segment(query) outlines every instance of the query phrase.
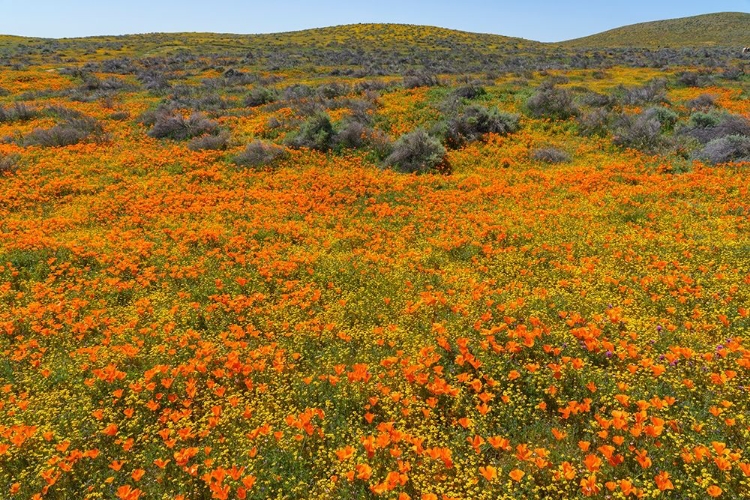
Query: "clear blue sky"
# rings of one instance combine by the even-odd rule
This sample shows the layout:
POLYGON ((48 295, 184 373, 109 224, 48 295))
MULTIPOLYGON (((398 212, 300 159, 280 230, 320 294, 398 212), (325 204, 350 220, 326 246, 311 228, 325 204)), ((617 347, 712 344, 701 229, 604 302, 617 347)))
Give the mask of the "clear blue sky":
POLYGON ((476 32, 501 34, 541 41, 557 41, 584 36, 627 24, 716 12, 750 12, 750 0, 587 0, 571 2, 548 0, 491 1, 487 0, 434 0, 430 1, 390 0, 370 0, 366 2, 331 0, 302 1, 296 0, 233 1, 224 0, 0 0, 0 33, 42 37, 66 37, 158 32, 195 31, 234 33, 267 33, 354 23, 383 22, 431 25, 476 32))

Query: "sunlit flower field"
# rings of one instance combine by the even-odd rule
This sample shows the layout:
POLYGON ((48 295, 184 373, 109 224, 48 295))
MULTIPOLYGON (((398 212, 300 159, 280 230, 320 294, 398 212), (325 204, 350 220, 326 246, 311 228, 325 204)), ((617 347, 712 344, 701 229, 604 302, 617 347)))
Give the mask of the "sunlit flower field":
MULTIPOLYGON (((81 76, 41 65, 0 71, 0 106, 11 111, 17 101, 46 113, 0 122, 0 155, 15 160, 0 176, 0 498, 160 499, 373 498, 422 500, 525 498, 746 498, 750 493, 750 172, 747 161, 713 165, 674 150, 659 154, 613 144, 610 134, 581 136, 575 118, 536 117, 525 108, 529 95, 550 75, 500 76, 484 82, 483 104, 520 117, 516 133, 492 134, 447 150, 440 171, 418 175, 386 168, 372 149, 287 147, 279 160, 262 168, 244 168, 232 161, 255 138, 286 145, 304 100, 248 107, 232 94, 226 112, 209 115, 232 137, 223 149, 192 149, 183 141, 149 136, 150 125, 137 118, 161 102, 129 76, 95 73, 97 81, 120 80, 123 86, 104 98, 74 99, 65 91, 81 87, 81 76), (97 138, 54 147, 25 140, 77 111, 102 125, 97 138), (569 161, 552 162, 533 152, 548 146, 565 150, 569 161)), ((446 112, 446 100, 461 83, 447 75, 440 85, 404 88, 399 77, 383 77, 372 109, 373 129, 394 139, 419 127, 430 129, 446 112)), ((690 113, 689 101, 708 93, 717 109, 750 119, 746 78, 700 87, 667 85, 665 106, 684 122, 690 113)), ((614 67, 603 77, 586 70, 553 73, 560 88, 586 87, 602 94, 677 73, 614 67)), ((328 114, 334 125, 347 117, 357 78, 286 73, 266 86, 345 84, 349 90, 331 98, 328 114)), ((218 70, 183 76, 187 86, 223 77, 218 70)), ((624 104, 621 111, 635 115, 649 105, 624 104)))

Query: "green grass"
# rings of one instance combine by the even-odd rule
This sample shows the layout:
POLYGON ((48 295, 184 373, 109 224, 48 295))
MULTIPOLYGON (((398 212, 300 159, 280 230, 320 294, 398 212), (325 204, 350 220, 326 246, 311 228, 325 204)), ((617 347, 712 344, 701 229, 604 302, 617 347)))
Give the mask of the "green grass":
POLYGON ((736 47, 740 50, 745 46, 750 45, 750 14, 738 12, 726 12, 673 19, 640 23, 617 28, 589 36, 566 41, 559 44, 567 48, 593 48, 638 47, 656 48, 663 47, 736 47))

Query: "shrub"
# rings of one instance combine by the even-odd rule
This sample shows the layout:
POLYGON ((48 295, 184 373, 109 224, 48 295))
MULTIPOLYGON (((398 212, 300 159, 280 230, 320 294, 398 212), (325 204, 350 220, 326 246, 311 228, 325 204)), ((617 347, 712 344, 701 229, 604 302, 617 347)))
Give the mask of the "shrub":
POLYGON ((157 108, 144 111, 144 112, 137 117, 136 122, 146 126, 151 127, 155 124, 158 118, 170 115, 176 112, 175 108, 169 105, 162 103, 157 108))
POLYGON ((460 99, 465 99, 470 100, 475 99, 484 95, 487 93, 484 87, 478 85, 472 84, 468 84, 470 85, 463 86, 456 89, 452 92, 452 95, 460 99))
POLYGON ((519 115, 499 111, 496 107, 490 108, 474 105, 466 108, 463 113, 448 122, 445 134, 447 143, 452 147, 459 147, 466 143, 480 139, 484 134, 491 133, 506 135, 515 132, 519 129, 519 115))
POLYGON ((147 71, 142 71, 137 74, 137 78, 145 89, 151 92, 160 94, 172 88, 169 79, 174 77, 170 74, 165 74, 155 70, 149 70, 147 71))
POLYGON ((403 135, 395 142, 392 153, 385 159, 385 165, 403 173, 424 173, 438 169, 444 161, 445 149, 436 138, 430 136, 424 129, 419 128, 411 132, 403 135))
POLYGON ((611 120, 611 113, 604 109, 594 109, 578 118, 578 129, 580 134, 584 136, 604 136, 608 133, 611 120))
POLYGON ((230 135, 228 132, 224 131, 216 135, 205 135, 194 138, 188 143, 188 147, 191 151, 214 150, 222 150, 226 149, 229 141, 230 135))
POLYGON ((283 94, 283 98, 286 100, 297 100, 311 97, 314 95, 314 91, 309 86, 301 84, 294 84, 284 89, 283 94))
POLYGON ((254 140, 238 155, 233 160, 234 164, 240 167, 255 169, 271 166, 282 159, 288 156, 288 152, 283 148, 274 144, 268 143, 258 140, 254 140))
POLYGON ((691 109, 707 109, 712 108, 716 106, 715 100, 715 96, 708 94, 702 94, 697 97, 693 99, 686 102, 687 107, 691 109))
POLYGON ((350 110, 350 120, 359 122, 365 124, 370 124, 372 121, 372 114, 377 107, 377 104, 375 100, 359 99, 353 99, 348 102, 348 106, 350 110))
POLYGON ((690 127, 695 128, 712 128, 718 126, 722 119, 721 114, 712 112, 703 112, 699 111, 692 114, 691 115, 688 123, 690 127))
POLYGON ((272 89, 265 87, 254 87, 246 97, 244 101, 244 104, 249 107, 255 107, 275 102, 277 98, 277 93, 272 89))
POLYGON ((367 136, 371 133, 372 129, 368 127, 362 122, 355 120, 348 120, 340 130, 335 135, 334 142, 337 147, 350 148, 355 149, 363 147, 367 144, 367 136))
POLYGON ((80 90, 87 91, 93 91, 97 90, 112 91, 120 90, 127 87, 127 83, 122 80, 113 77, 103 80, 98 79, 95 75, 86 75, 83 79, 83 83, 79 88, 80 90))
POLYGON ((429 87, 442 85, 437 75, 430 73, 423 72, 418 74, 405 76, 403 82, 404 88, 411 89, 421 87, 429 87))
POLYGON ((122 121, 127 120, 130 116, 129 112, 123 111, 117 111, 108 115, 108 119, 115 121, 122 121))
POLYGON ((543 70, 539 72, 540 76, 548 77, 542 82, 542 86, 548 86, 546 87, 557 85, 570 83, 570 79, 564 75, 551 75, 547 70, 543 70))
POLYGON ((712 82, 710 75, 694 72, 688 71, 680 73, 676 81, 681 85, 689 87, 704 87, 710 85, 712 82))
POLYGON ((377 80, 365 80, 356 83, 353 89, 355 93, 360 94, 367 92, 376 92, 387 89, 391 86, 389 83, 383 81, 377 80))
POLYGON ((347 95, 350 91, 349 86, 341 83, 327 83, 329 84, 324 84, 318 87, 316 93, 321 97, 325 99, 332 99, 343 96, 347 95))
POLYGON ((156 138, 167 138, 175 140, 184 140, 208 134, 213 135, 217 134, 219 130, 218 123, 209 119, 204 115, 200 113, 193 113, 186 119, 180 114, 157 114, 152 128, 148 133, 149 136, 156 138))
POLYGON ((609 109, 613 108, 616 104, 616 99, 612 96, 591 91, 588 91, 580 98, 581 102, 585 105, 598 108, 605 108, 609 109))
POLYGON ((544 147, 533 150, 531 157, 535 160, 540 161, 545 163, 556 164, 568 162, 571 158, 567 152, 555 147, 544 147))
POLYGON ((647 152, 655 152, 665 143, 661 135, 662 125, 657 117, 652 113, 644 113, 636 115, 624 115, 620 117, 617 124, 613 141, 616 145, 626 147, 632 148, 647 152))
POLYGON ((736 67, 730 67, 724 68, 723 72, 719 75, 722 79, 734 81, 738 80, 744 73, 741 68, 734 66, 736 67))
POLYGON ((679 133, 692 137, 704 144, 723 137, 733 135, 750 136, 750 121, 741 116, 727 113, 721 113, 713 111, 707 113, 698 111, 692 114, 687 126, 682 128, 679 133))
POLYGON ((7 155, 0 153, 0 176, 15 173, 17 169, 18 162, 20 157, 17 155, 7 155))
POLYGON ((74 109, 63 106, 50 106, 44 109, 44 114, 51 116, 64 120, 69 120, 86 118, 86 115, 79 111, 74 109))
POLYGON ((333 127, 329 116, 324 113, 316 113, 306 121, 302 125, 298 131, 287 140, 287 144, 294 148, 305 148, 314 149, 320 151, 327 151, 332 145, 332 141, 334 134, 333 127))
POLYGON ((652 107, 643 112, 646 116, 654 118, 658 120, 661 126, 662 130, 672 130, 679 117, 674 111, 664 107, 652 107))
POLYGON ((391 137, 383 131, 374 128, 368 138, 368 145, 370 149, 379 160, 383 160, 389 156, 393 151, 393 141, 391 137))
POLYGON ((0 106, 0 123, 9 122, 13 121, 12 115, 10 110, 4 108, 4 107, 0 106))
POLYGON ((104 130, 101 124, 95 119, 90 117, 68 119, 59 124, 47 129, 36 129, 29 133, 23 141, 24 145, 37 145, 45 147, 59 147, 71 145, 79 143, 89 139, 99 140, 103 139, 104 130))
POLYGON ((612 75, 602 70, 596 70, 591 73, 592 78, 599 80, 611 79, 612 75))
POLYGON ((215 116, 223 113, 220 112, 235 106, 235 105, 231 100, 224 98, 217 94, 210 93, 199 97, 176 102, 178 107, 182 107, 211 113, 215 116))
POLYGON ((641 105, 651 103, 659 104, 668 102, 666 95, 666 87, 667 83, 666 79, 660 78, 651 80, 642 86, 626 88, 621 86, 618 91, 623 94, 621 98, 622 103, 626 105, 641 105))
POLYGON ((552 86, 541 86, 537 92, 526 101, 526 108, 531 116, 539 118, 544 117, 556 119, 567 119, 578 114, 579 112, 573 101, 572 95, 568 90, 552 86))
POLYGON ((12 112, 15 120, 20 121, 28 121, 39 117, 42 113, 39 109, 33 108, 23 103, 15 103, 12 109, 12 112))
POLYGON ((6 122, 23 121, 27 121, 40 116, 41 112, 37 109, 29 106, 23 103, 15 103, 12 107, 6 108, 0 107, 0 123, 6 122))
POLYGON ((739 135, 730 135, 710 141, 700 150, 694 154, 694 158, 713 164, 719 164, 733 162, 750 162, 750 137, 739 135))

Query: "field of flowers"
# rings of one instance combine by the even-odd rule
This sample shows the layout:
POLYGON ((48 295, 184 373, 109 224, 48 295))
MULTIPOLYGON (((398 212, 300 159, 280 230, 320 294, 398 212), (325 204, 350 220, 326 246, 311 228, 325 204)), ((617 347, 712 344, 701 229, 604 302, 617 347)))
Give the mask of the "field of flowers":
MULTIPOLYGON (((427 130, 465 101, 450 96, 464 84, 451 75, 426 84, 404 85, 399 77, 383 77, 357 90, 358 78, 289 72, 266 78, 265 86, 277 91, 296 83, 295 97, 246 106, 241 99, 258 83, 225 84, 207 114, 228 137, 216 150, 157 136, 147 113, 169 98, 170 89, 149 90, 131 75, 97 72, 82 74, 42 64, 0 71, 0 172, 0 498, 146 499, 303 498, 493 499, 504 498, 746 498, 750 493, 750 176, 747 162, 710 164, 675 147, 655 152, 613 144, 612 133, 581 135, 576 117, 551 118, 528 111, 529 96, 548 78, 577 96, 581 86, 604 95, 667 76, 661 105, 684 123, 701 95, 715 110, 750 119, 747 76, 690 86, 675 83, 679 71, 618 68, 484 78, 478 102, 518 117, 518 130, 507 135, 491 133, 447 150, 438 173, 404 174, 386 167, 376 148, 308 147, 288 140, 309 107, 324 98, 333 125, 346 120, 363 94, 374 136, 396 138, 421 126, 427 130), (286 146, 275 160, 249 169, 233 159, 258 137, 286 146), (88 133, 69 142, 60 122, 88 133), (302 87, 324 90, 305 96, 302 87)), ((237 77, 217 69, 181 75, 184 91, 237 77)), ((194 104, 173 94, 171 112, 189 116, 194 104)), ((635 116, 648 106, 626 102, 615 109, 635 116)))

